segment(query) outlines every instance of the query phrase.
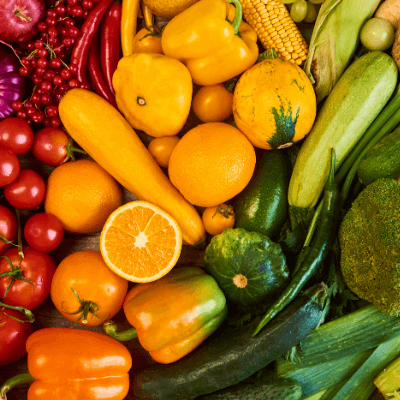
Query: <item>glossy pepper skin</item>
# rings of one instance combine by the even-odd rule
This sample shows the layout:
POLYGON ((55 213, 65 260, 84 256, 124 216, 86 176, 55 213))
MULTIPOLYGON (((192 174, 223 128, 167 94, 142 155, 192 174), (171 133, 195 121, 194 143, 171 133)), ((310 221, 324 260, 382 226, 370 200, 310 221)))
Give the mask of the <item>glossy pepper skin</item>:
POLYGON ((140 343, 150 354, 155 361, 165 364, 171 363, 181 358, 193 350, 218 328, 226 317, 227 309, 225 296, 212 276, 205 273, 203 269, 196 267, 175 267, 167 275, 156 281, 137 285, 128 293, 124 306, 124 311, 128 320, 136 329, 140 343))
POLYGON ((29 336, 26 345, 28 356, 28 370, 35 380, 28 390, 28 400, 97 400, 101 399, 114 400, 121 400, 126 397, 129 387, 129 377, 128 372, 132 365, 132 358, 126 347, 119 342, 101 333, 84 330, 65 328, 45 328, 35 332, 29 336))
POLYGON ((242 8, 240 0, 201 0, 172 19, 166 26, 162 35, 162 47, 165 55, 182 61, 188 68, 195 83, 203 86, 217 84, 228 80, 240 74, 252 66, 257 60, 259 52, 257 44, 257 34, 250 26, 242 20, 242 8), (229 3, 233 3, 235 9, 231 23, 232 7, 229 3))

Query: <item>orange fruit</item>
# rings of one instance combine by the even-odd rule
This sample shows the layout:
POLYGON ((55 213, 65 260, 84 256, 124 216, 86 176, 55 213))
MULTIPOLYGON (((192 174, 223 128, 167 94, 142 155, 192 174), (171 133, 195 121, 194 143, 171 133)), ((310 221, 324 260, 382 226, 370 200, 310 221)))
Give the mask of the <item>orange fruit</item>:
POLYGON ((177 144, 170 157, 168 171, 170 179, 173 184, 189 202, 196 206, 207 207, 214 206, 225 202, 241 192, 251 179, 255 168, 256 158, 254 147, 246 137, 236 128, 231 125, 220 122, 213 122, 199 125, 186 133, 177 144))
POLYGON ((144 201, 134 201, 121 206, 110 215, 103 228, 100 237, 100 250, 104 260, 110 269, 118 275, 132 282, 151 282, 167 274, 175 265, 180 255, 182 244, 182 237, 180 229, 177 223, 170 215, 154 204, 144 201))
POLYGON ((46 212, 55 215, 61 222, 65 230, 72 233, 81 234, 89 234, 100 232, 110 213, 122 204, 122 192, 119 186, 113 177, 97 163, 87 159, 62 164, 54 169, 50 175, 47 184, 47 190, 44 207, 46 212))

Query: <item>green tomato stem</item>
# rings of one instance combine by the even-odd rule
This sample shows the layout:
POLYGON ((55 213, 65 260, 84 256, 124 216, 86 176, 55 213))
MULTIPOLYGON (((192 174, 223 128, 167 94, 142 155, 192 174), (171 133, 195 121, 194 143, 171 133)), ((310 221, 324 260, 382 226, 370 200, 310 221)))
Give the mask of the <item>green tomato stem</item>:
POLYGON ((111 337, 119 341, 128 341, 134 339, 138 337, 136 328, 133 327, 124 331, 120 332, 117 331, 117 324, 112 321, 108 321, 103 324, 103 328, 106 334, 111 337))

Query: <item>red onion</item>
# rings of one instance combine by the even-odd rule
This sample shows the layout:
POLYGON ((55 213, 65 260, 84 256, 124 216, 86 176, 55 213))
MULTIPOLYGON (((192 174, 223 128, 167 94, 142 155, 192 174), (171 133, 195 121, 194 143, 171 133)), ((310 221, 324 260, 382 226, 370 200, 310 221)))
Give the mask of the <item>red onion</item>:
POLYGON ((25 78, 21 77, 18 72, 20 65, 18 59, 12 51, 2 44, 0 46, 0 120, 4 119, 10 116, 14 111, 11 105, 13 101, 22 99, 25 94, 25 78))

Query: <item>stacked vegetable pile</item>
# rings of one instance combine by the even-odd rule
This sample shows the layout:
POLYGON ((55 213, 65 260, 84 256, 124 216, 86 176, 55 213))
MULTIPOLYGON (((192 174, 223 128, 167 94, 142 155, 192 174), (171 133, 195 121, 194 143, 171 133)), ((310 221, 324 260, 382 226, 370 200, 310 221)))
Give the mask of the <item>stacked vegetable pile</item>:
POLYGON ((0 5, 0 15, 6 23, 0 29, 0 58, 2 86, 0 100, 0 333, 1 399, 73 399, 280 399, 367 400, 374 394, 388 399, 400 397, 400 327, 399 258, 400 232, 400 121, 398 0, 142 0, 57 0, 33 0, 27 5, 14 1, 0 5), (21 394, 10 389, 29 382, 29 389, 21 394))

